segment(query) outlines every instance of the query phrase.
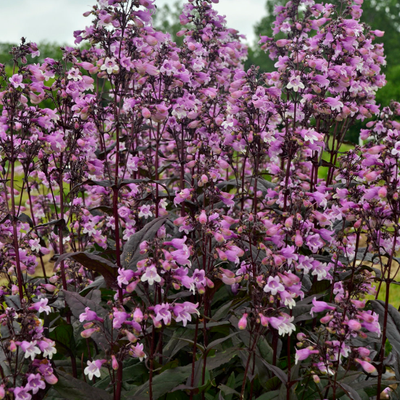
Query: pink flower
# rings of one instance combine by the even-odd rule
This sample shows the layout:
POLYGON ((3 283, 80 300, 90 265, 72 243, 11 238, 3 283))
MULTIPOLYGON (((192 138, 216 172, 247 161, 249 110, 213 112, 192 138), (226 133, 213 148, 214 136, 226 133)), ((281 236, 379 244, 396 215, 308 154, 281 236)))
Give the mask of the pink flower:
POLYGON ((292 75, 290 79, 288 84, 286 86, 287 89, 292 89, 296 92, 300 91, 298 90, 300 89, 304 89, 305 87, 303 83, 301 81, 300 76, 296 75, 292 75))
POLYGON ((315 235, 311 235, 307 236, 306 241, 306 243, 309 247, 312 252, 315 253, 321 248, 324 246, 324 242, 321 239, 320 235, 318 234, 313 234, 315 235))
POLYGON ((48 299, 46 298, 42 298, 37 302, 33 304, 34 305, 29 308, 32 309, 37 310, 39 313, 46 312, 47 316, 51 311, 51 310, 50 306, 46 305, 48 304, 48 299))
POLYGON ((128 316, 128 314, 127 313, 123 311, 119 311, 115 308, 114 307, 113 318, 113 328, 116 329, 120 329, 123 323, 127 320, 128 316))
POLYGON ((314 312, 316 312, 316 313, 328 310, 335 310, 335 307, 331 306, 329 306, 329 304, 323 301, 317 301, 315 296, 312 301, 313 305, 310 312, 311 315, 314 316, 314 312))
POLYGON ((205 289, 204 288, 206 285, 205 275, 205 271, 203 270, 201 270, 195 269, 192 276, 193 281, 195 284, 197 288, 197 289, 201 288, 205 289))
POLYGON ((174 200, 174 204, 177 205, 191 198, 191 193, 189 189, 184 189, 181 191, 176 193, 175 196, 174 200))
POLYGON ((142 312, 140 308, 136 308, 133 314, 133 320, 138 323, 142 322, 142 321, 144 317, 142 312))
POLYGON ((130 349, 129 353, 132 357, 139 358, 140 361, 147 357, 143 350, 143 343, 142 345, 141 343, 134 346, 132 345, 130 349))
POLYGON ((199 311, 197 310, 198 304, 198 303, 194 304, 189 302, 185 302, 182 304, 176 304, 173 309, 174 317, 177 322, 182 322, 184 327, 186 327, 188 321, 191 321, 191 314, 195 314, 199 315, 199 311))
POLYGON ((25 358, 27 358, 31 357, 31 360, 35 360, 33 359, 37 356, 35 355, 41 354, 40 348, 36 346, 37 342, 36 340, 32 342, 23 341, 20 346, 22 350, 23 350, 25 354, 25 358))
POLYGON ((113 72, 117 72, 119 71, 119 67, 114 58, 112 58, 106 57, 105 61, 104 62, 101 66, 100 69, 102 70, 106 70, 108 74, 112 74, 113 72))
POLYGON ((274 317, 270 317, 269 319, 269 323, 273 328, 278 330, 279 335, 284 335, 288 334, 290 335, 294 330, 295 332, 296 328, 292 322, 294 319, 293 315, 291 318, 288 314, 282 313, 278 318, 274 317))
POLYGON ((355 331, 359 331, 361 329, 361 325, 359 321, 352 319, 348 321, 347 324, 350 330, 355 331))
POLYGON ((240 262, 239 257, 241 257, 244 255, 244 251, 242 249, 235 245, 227 244, 226 247, 225 253, 228 260, 237 264, 238 263, 240 262))
POLYGON ((366 361, 361 360, 357 358, 354 360, 361 365, 361 366, 364 370, 366 372, 369 374, 375 374, 377 371, 375 367, 373 365, 366 361))
POLYGON ((100 327, 92 327, 94 328, 89 328, 82 331, 81 333, 81 337, 86 338, 86 339, 91 337, 94 334, 100 331, 100 327))
POLYGON ((132 280, 132 279, 134 275, 134 271, 120 268, 118 270, 119 275, 117 278, 118 286, 122 288, 122 285, 128 285, 130 280, 132 280))
POLYGON ((155 319, 157 321, 163 321, 165 325, 169 325, 171 322, 171 318, 170 305, 167 303, 161 303, 163 304, 158 304, 154 307, 155 319))
POLYGON ((203 209, 199 217, 199 222, 203 225, 205 225, 207 222, 207 215, 205 211, 203 209))
POLYGON ((9 78, 9 80, 15 88, 21 87, 23 89, 25 88, 25 84, 23 82, 22 84, 23 76, 18 74, 14 74, 13 76, 9 78))
POLYGON ((30 374, 28 378, 28 383, 27 381, 26 389, 32 391, 33 394, 35 394, 41 389, 45 389, 46 385, 44 381, 41 379, 41 375, 39 374, 30 374))
POLYGON ((145 272, 142 276, 141 279, 142 282, 148 282, 149 285, 153 285, 155 281, 156 282, 158 283, 161 282, 161 278, 158 274, 157 269, 154 265, 150 265, 152 266, 147 267, 145 272))
POLYGON ((100 378, 101 374, 100 369, 102 366, 102 364, 106 362, 106 360, 96 360, 92 362, 88 360, 87 362, 87 366, 84 370, 84 374, 87 375, 90 380, 94 379, 93 378, 93 376, 100 378))
POLYGON ((53 385, 53 384, 57 383, 58 380, 56 376, 54 375, 53 370, 51 366, 47 360, 42 360, 38 369, 39 369, 40 374, 43 376, 46 382, 53 385))
POLYGON ((47 338, 42 338, 44 339, 40 341, 39 340, 38 345, 40 349, 43 353, 43 357, 47 357, 50 359, 52 359, 53 354, 56 354, 57 352, 56 348, 55 347, 55 342, 47 338))
POLYGON ((264 292, 269 293, 270 293, 274 296, 279 292, 283 292, 285 289, 283 285, 281 284, 279 276, 274 276, 276 277, 269 276, 267 283, 264 287, 264 292))
POLYGON ((144 217, 146 219, 153 216, 153 214, 151 210, 151 206, 149 205, 144 205, 140 207, 139 208, 139 212, 138 216, 140 217, 144 217))
POLYGON ((394 146, 394 147, 391 152, 392 155, 397 156, 399 153, 400 155, 400 141, 397 141, 394 146))
POLYGON ((248 314, 246 312, 240 319, 238 323, 238 327, 241 331, 242 330, 246 329, 247 325, 247 318, 248 314))
POLYGON ((15 400, 31 400, 32 398, 32 397, 28 392, 29 389, 26 387, 16 387, 13 392, 15 397, 15 400))
POLYGON ((85 312, 80 314, 79 318, 80 322, 89 321, 87 322, 94 321, 99 321, 103 322, 103 319, 97 316, 97 313, 93 311, 91 311, 89 307, 85 307, 85 312))
POLYGON ((325 99, 325 103, 329 105, 331 109, 335 111, 340 112, 343 107, 343 103, 337 99, 340 97, 332 98, 334 97, 328 97, 325 99))
POLYGON ((296 364, 300 361, 307 359, 311 354, 317 354, 320 352, 317 350, 313 350, 313 349, 309 347, 307 348, 299 350, 297 349, 296 348, 295 363, 296 364))

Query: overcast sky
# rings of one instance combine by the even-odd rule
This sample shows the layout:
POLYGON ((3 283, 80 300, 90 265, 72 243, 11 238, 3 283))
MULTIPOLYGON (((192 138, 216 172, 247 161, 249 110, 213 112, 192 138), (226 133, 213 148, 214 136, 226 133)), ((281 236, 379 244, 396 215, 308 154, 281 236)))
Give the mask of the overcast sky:
MULTIPOLYGON (((23 35, 28 41, 39 42, 44 40, 64 44, 73 44, 73 31, 82 29, 90 23, 90 19, 82 16, 84 12, 89 10, 96 0, 0 0, 1 8, 0 42, 7 42, 18 43, 23 35)), ((245 34, 250 42, 254 42, 253 25, 265 15, 265 0, 220 0, 220 4, 214 5, 221 15, 226 15, 228 27, 238 29, 240 33, 245 34)), ((173 4, 176 0, 156 0, 156 4, 160 6, 164 4, 173 4)))

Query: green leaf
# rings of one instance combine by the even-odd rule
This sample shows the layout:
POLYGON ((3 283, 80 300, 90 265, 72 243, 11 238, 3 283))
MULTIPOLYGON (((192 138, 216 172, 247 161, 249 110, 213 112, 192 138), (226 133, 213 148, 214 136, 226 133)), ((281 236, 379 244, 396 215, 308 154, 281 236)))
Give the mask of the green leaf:
POLYGON ((261 358, 265 360, 270 364, 273 362, 273 351, 271 347, 265 338, 266 337, 260 337, 258 341, 257 346, 261 356, 261 358))
POLYGON ((49 333, 49 337, 56 342, 57 354, 68 354, 66 355, 74 354, 75 346, 74 333, 73 328, 71 324, 67 324, 63 319, 60 319, 60 324, 53 329, 49 333))
MULTIPOLYGON (((229 362, 230 360, 238 355, 238 348, 235 347, 231 347, 226 350, 217 352, 214 356, 207 356, 206 361, 206 370, 211 371, 229 362)), ((194 384, 198 386, 200 381, 201 381, 201 377, 203 369, 204 360, 204 356, 195 363, 194 384)))
POLYGON ((280 390, 275 390, 267 393, 265 393, 258 397, 256 400, 273 400, 278 398, 280 390))
POLYGON ((221 319, 226 317, 229 313, 231 311, 233 300, 218 308, 214 315, 212 316, 212 320, 214 321, 218 321, 221 319))
MULTIPOLYGON (((84 313, 86 307, 89 307, 91 311, 95 311, 100 317, 105 318, 107 315, 107 311, 102 307, 98 303, 98 302, 87 297, 84 297, 75 292, 71 292, 63 289, 64 296, 67 303, 71 309, 71 311, 75 318, 79 319, 80 314, 84 313)), ((101 298, 101 292, 98 290, 93 290, 91 295, 97 298, 101 298)))
POLYGON ((116 265, 112 262, 102 257, 95 254, 84 252, 77 252, 73 253, 66 253, 62 255, 57 259, 57 263, 68 258, 71 258, 77 262, 81 264, 86 268, 99 274, 103 276, 105 280, 108 287, 114 286, 116 279, 118 273, 116 265))
MULTIPOLYGON (((390 304, 388 304, 388 310, 387 321, 386 334, 389 341, 392 346, 399 355, 400 353, 400 314, 396 308, 390 304)), ((379 316, 379 321, 382 327, 383 323, 385 314, 385 302, 378 300, 372 300, 368 303, 370 303, 372 308, 379 316)))
POLYGON ((121 258, 121 261, 123 268, 134 269, 139 261, 148 256, 145 254, 141 254, 139 246, 144 241, 150 241, 156 234, 158 230, 166 221, 166 217, 160 217, 146 224, 144 228, 132 235, 126 244, 125 244, 121 258))
POLYGON ((84 296, 89 292, 94 289, 99 289, 106 288, 106 285, 105 280, 103 276, 99 276, 90 284, 83 289, 80 293, 80 295, 84 296))
POLYGON ((338 382, 338 383, 348 395, 352 400, 362 400, 360 396, 355 389, 354 390, 351 386, 344 383, 342 383, 338 382))
POLYGON ((282 383, 286 385, 288 381, 288 378, 286 373, 278 367, 268 363, 267 361, 263 360, 262 361, 262 362, 274 375, 280 379, 282 383))
POLYGON ((21 304, 19 295, 7 295, 9 296, 5 296, 5 301, 8 306, 17 310, 18 310, 21 308, 21 304))
POLYGON ((181 339, 191 340, 193 344, 193 339, 195 334, 193 330, 189 330, 185 328, 178 328, 173 331, 173 334, 171 338, 168 342, 163 349, 163 355, 167 357, 171 358, 183 348, 191 344, 181 339))
POLYGON ((81 380, 73 378, 73 377, 61 371, 57 370, 56 373, 57 373, 58 381, 53 387, 64 399, 69 400, 111 400, 114 398, 110 394, 103 390, 94 387, 88 384, 81 380))
POLYGON ((63 290, 64 295, 67 303, 70 308, 72 313, 75 318, 79 319, 80 314, 84 313, 87 306, 90 310, 96 312, 98 316, 104 319, 104 332, 94 333, 91 337, 94 341, 104 349, 109 349, 109 344, 108 340, 111 339, 110 329, 109 328, 110 322, 107 316, 108 314, 106 310, 99 305, 99 301, 88 298, 90 296, 96 299, 101 299, 101 292, 98 290, 94 290, 89 293, 88 297, 83 297, 76 293, 63 290))
POLYGON ((31 217, 24 213, 21 213, 18 217, 19 220, 24 223, 28 223, 31 228, 34 226, 33 222, 31 218, 31 217))
POLYGON ((223 391, 225 395, 229 395, 234 394, 240 396, 240 393, 238 392, 234 389, 228 386, 221 384, 218 388, 222 391, 223 391))
POLYGON ((223 343, 224 342, 234 336, 238 335, 239 333, 240 332, 235 332, 225 337, 218 339, 215 340, 208 344, 206 348, 207 351, 211 350, 211 349, 219 344, 223 343))
MULTIPOLYGON (((153 394, 153 399, 159 399, 163 396, 171 391, 180 384, 186 380, 187 380, 191 373, 192 365, 186 365, 188 366, 178 367, 173 369, 169 369, 154 377, 152 382, 153 394)), ((127 399, 144 400, 149 400, 149 382, 142 385, 131 391, 124 393, 124 397, 127 399)))

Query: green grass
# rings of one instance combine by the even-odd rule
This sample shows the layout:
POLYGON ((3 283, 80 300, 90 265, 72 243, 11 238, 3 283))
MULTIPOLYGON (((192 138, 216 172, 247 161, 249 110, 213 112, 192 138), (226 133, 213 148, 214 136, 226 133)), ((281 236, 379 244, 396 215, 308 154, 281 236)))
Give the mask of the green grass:
MULTIPOLYGON (((400 285, 392 284, 390 284, 389 293, 389 304, 390 304, 397 309, 399 308, 400 304, 400 285)), ((385 301, 386 297, 386 292, 387 292, 385 283, 382 283, 379 293, 378 298, 380 300, 385 301)), ((369 295, 371 296, 366 296, 366 299, 370 300, 374 300, 376 296, 369 295)), ((378 283, 374 286, 377 288, 379 287, 379 283, 378 283)))

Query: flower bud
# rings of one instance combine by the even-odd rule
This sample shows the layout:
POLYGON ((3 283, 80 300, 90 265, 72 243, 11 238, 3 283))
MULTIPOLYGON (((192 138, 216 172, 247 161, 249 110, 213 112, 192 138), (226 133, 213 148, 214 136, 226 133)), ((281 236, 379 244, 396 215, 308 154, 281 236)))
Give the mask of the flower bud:
POLYGON ((119 367, 118 361, 117 360, 115 356, 113 354, 112 357, 112 364, 111 362, 113 370, 117 370, 119 367))
POLYGON ((143 321, 143 315, 142 311, 138 308, 136 308, 133 314, 133 317, 134 321, 139 323, 143 321))
POLYGON ((262 326, 267 327, 268 325, 268 317, 267 317, 260 313, 259 315, 261 324, 262 326))
POLYGON ((366 373, 371 374, 375 374, 377 371, 375 367, 373 365, 366 361, 361 360, 357 358, 354 360, 358 363, 359 363, 366 373))
POLYGON ((95 333, 100 331, 100 329, 99 327, 95 327, 93 328, 87 329, 81 332, 81 336, 84 338, 89 338, 95 333))
POLYGON ((299 231, 296 231, 296 233, 294 241, 297 247, 301 247, 303 244, 303 239, 299 231))
POLYGON ((207 222, 207 216, 205 211, 203 209, 199 217, 199 222, 203 225, 205 225, 207 222))
POLYGON ((361 324, 356 320, 352 319, 350 320, 349 320, 347 324, 350 330, 355 331, 359 331, 361 328, 361 324))
POLYGON ((141 113, 142 113, 143 118, 146 118, 147 119, 151 117, 151 113, 148 108, 145 107, 143 108, 141 113))
POLYGON ((135 290, 138 283, 138 281, 132 281, 126 288, 126 290, 128 293, 132 293, 135 290))
POLYGON ((11 352, 15 352, 17 349, 17 347, 15 341, 11 340, 10 342, 9 349, 11 352))
POLYGON ((239 321, 238 324, 239 329, 243 330, 246 329, 247 325, 247 318, 248 314, 246 312, 239 321))
POLYGON ((210 278, 205 277, 207 287, 211 289, 214 288, 215 284, 214 286, 214 282, 209 279, 210 278))
POLYGON ((124 331, 124 332, 126 335, 128 339, 131 343, 133 343, 137 342, 138 339, 137 338, 135 335, 127 330, 124 331))

